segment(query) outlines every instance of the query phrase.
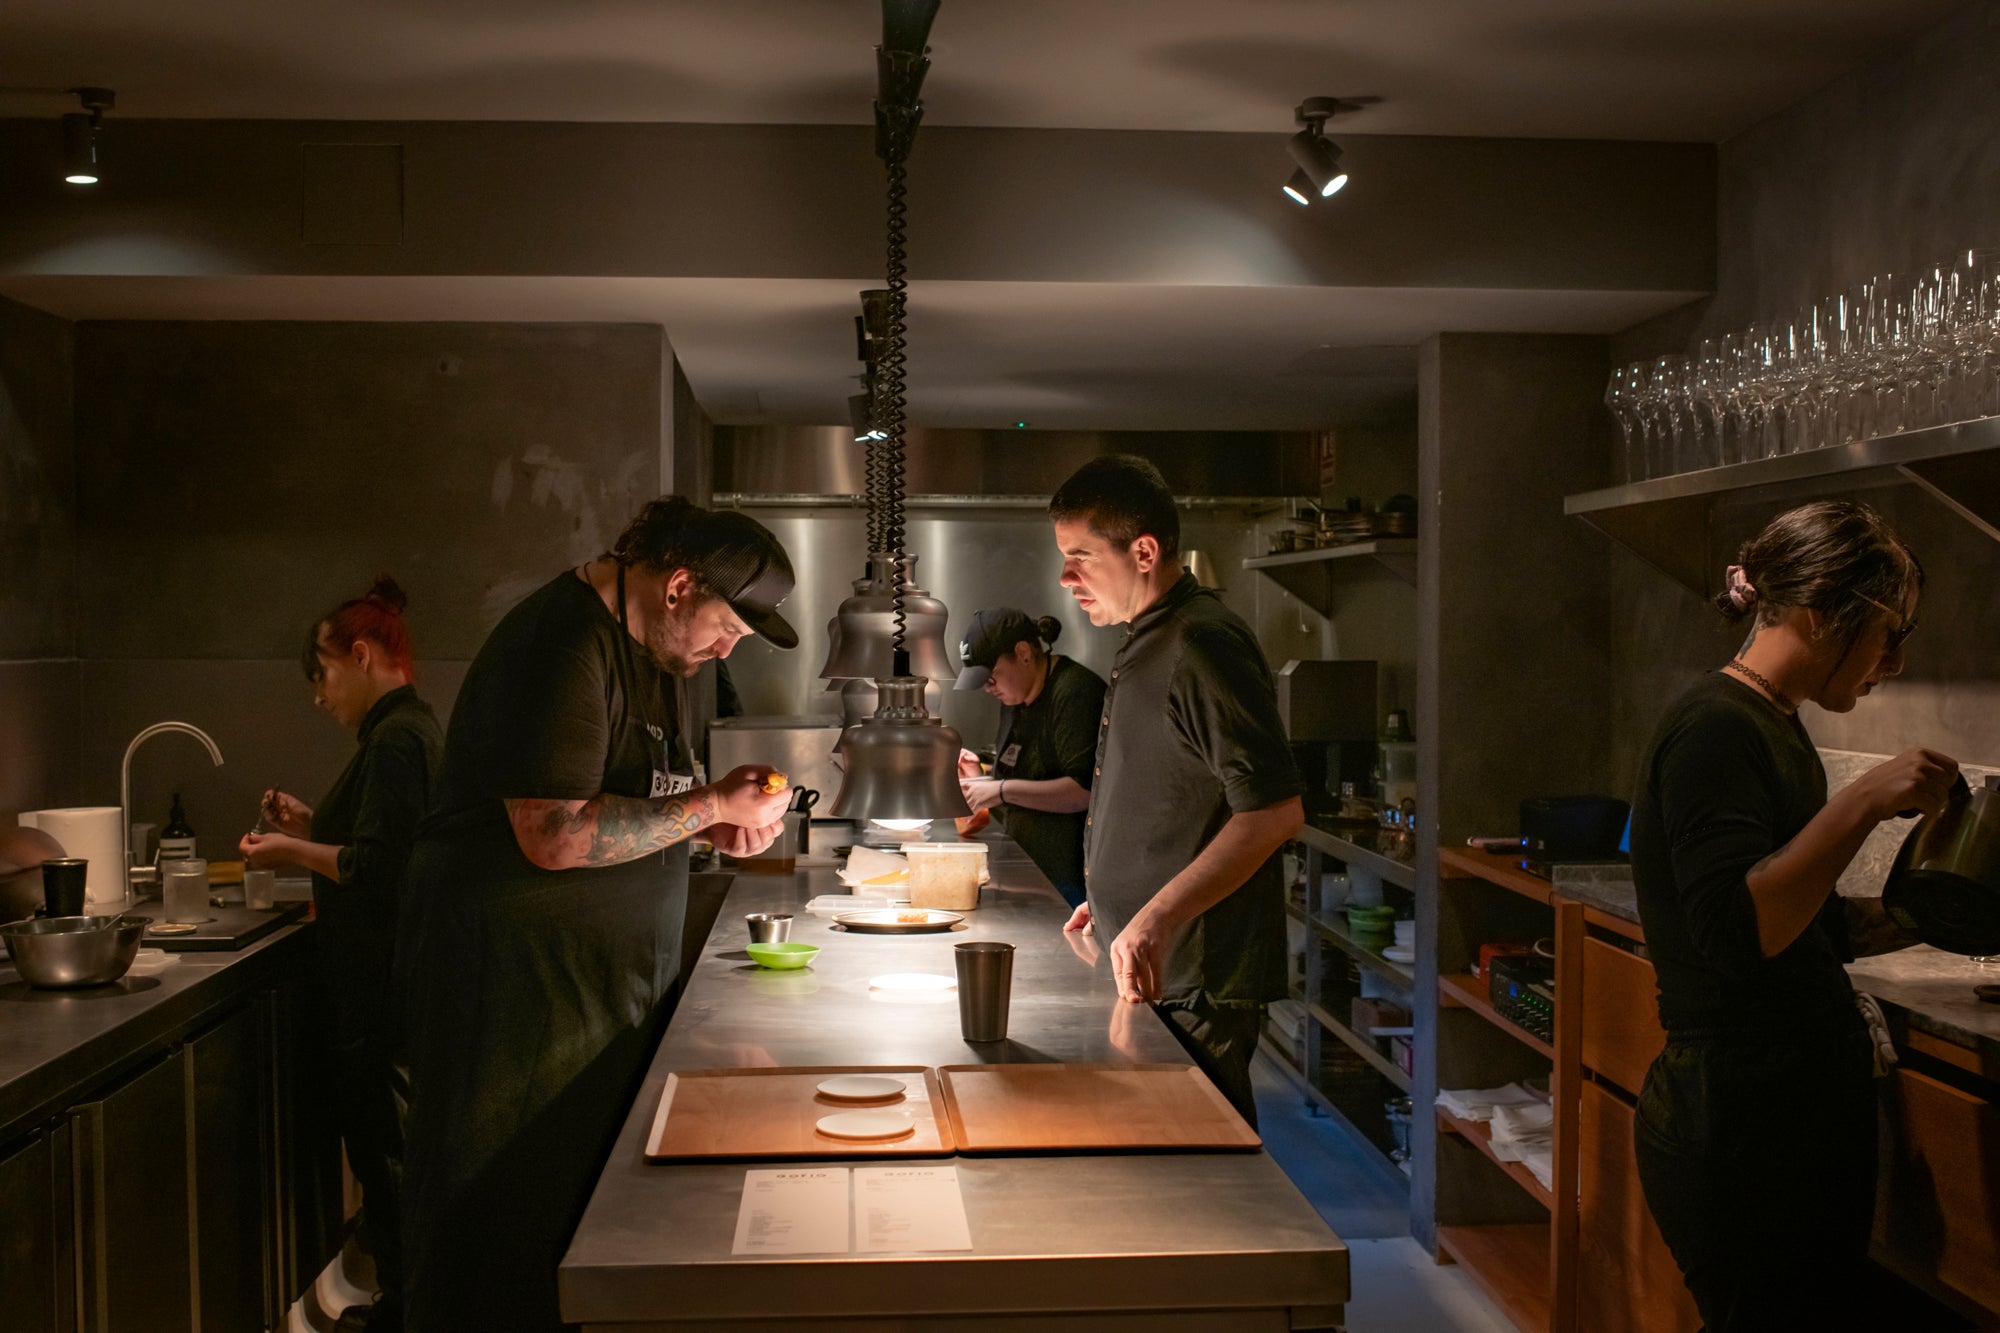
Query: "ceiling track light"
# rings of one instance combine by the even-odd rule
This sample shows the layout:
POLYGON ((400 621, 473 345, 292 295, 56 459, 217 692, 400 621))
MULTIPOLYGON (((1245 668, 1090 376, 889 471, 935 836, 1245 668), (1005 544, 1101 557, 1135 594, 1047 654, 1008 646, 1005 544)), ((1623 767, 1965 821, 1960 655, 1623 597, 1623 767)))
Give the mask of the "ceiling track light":
POLYGON ((1298 167, 1282 188, 1285 195, 1302 205, 1334 195, 1348 183, 1349 175, 1340 163, 1341 149, 1324 135, 1324 125, 1336 112, 1358 110, 1359 103, 1335 97, 1311 97, 1300 103, 1295 112, 1296 122, 1303 127, 1288 141, 1288 151, 1298 167))
POLYGON ((115 92, 109 89, 92 87, 77 87, 64 92, 77 96, 83 108, 82 112, 65 114, 60 119, 64 182, 81 185, 97 184, 100 179, 99 131, 102 125, 103 113, 115 104, 115 92))

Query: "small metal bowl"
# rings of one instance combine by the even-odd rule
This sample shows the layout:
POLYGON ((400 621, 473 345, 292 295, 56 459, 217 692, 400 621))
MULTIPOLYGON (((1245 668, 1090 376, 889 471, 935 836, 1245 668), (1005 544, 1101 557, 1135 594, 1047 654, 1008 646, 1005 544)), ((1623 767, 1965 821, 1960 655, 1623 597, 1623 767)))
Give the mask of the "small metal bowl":
POLYGON ((23 979, 35 987, 55 989, 79 988, 107 984, 122 978, 133 963, 145 932, 145 922, 109 916, 78 916, 27 920, 0 927, 0 937, 23 979))

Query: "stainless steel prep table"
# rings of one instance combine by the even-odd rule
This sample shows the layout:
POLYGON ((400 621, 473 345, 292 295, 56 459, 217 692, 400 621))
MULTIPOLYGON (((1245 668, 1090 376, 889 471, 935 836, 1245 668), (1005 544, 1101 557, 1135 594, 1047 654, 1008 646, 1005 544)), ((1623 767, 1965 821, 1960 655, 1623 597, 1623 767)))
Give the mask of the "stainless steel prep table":
POLYGON ((1333 1325, 1349 1293, 1348 1252, 1266 1153, 1093 1155, 955 1159, 974 1247, 970 1252, 734 1258, 731 1251, 746 1166, 646 1162, 641 1153, 667 1072, 680 1069, 764 1065, 1113 1061, 1188 1063, 1181 1046, 1147 1007, 1119 1003, 1106 959, 1088 966, 1059 930, 1067 911, 1041 874, 1007 842, 995 841, 990 884, 964 930, 900 938, 842 933, 803 904, 840 887, 833 871, 737 877, 559 1271, 563 1316, 590 1329, 811 1328, 833 1330, 975 1326, 982 1329, 1280 1330, 1333 1325), (960 1039, 955 997, 927 1004, 870 999, 869 978, 886 972, 953 972, 952 945, 977 938, 1016 944, 1009 1042, 978 1049, 960 1039), (802 972, 764 972, 749 964, 741 916, 752 911, 794 911, 793 939, 822 946, 811 968, 802 972))

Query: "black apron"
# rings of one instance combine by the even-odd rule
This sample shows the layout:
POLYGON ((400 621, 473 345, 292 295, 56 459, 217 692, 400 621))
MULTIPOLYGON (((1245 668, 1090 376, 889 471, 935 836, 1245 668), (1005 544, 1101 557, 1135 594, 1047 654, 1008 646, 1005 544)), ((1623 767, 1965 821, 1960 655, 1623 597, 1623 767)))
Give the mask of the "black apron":
MULTIPOLYGON (((529 873, 430 894, 419 917, 408 965, 414 1092, 407 1151, 406 1224, 408 1327, 421 1333, 559 1328, 556 1271, 670 1014, 686 900, 687 848, 685 842, 633 862, 581 871, 529 873)), ((658 696, 674 691, 664 675, 652 706, 629 708, 607 758, 605 792, 644 798, 689 788, 692 770, 672 703, 658 696)), ((411 883, 449 884, 450 866, 435 864, 439 844, 419 842, 411 883)), ((619 621, 625 625, 622 568, 618 580, 619 621)))

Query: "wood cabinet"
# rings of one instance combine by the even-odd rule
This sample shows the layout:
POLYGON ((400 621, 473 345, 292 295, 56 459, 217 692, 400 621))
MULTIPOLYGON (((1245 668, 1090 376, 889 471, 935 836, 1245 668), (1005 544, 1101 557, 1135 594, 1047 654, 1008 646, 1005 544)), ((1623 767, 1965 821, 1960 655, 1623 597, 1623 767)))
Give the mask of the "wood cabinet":
POLYGON ((1690 1295, 1642 1196, 1634 1162, 1634 1108, 1620 1096, 1595 1081, 1581 1083, 1577 1141, 1580 1155, 1578 1210, 1577 1308, 1579 1328, 1596 1333, 1691 1333, 1702 1325, 1690 1295))
POLYGON ((1933 1290, 1939 1285, 1988 1312, 2000 1313, 2000 1104, 1985 1096, 1909 1068, 1897 1068, 1886 1078, 1883 1099, 1888 1129, 1877 1202, 1874 1250, 1887 1267, 1933 1290))

